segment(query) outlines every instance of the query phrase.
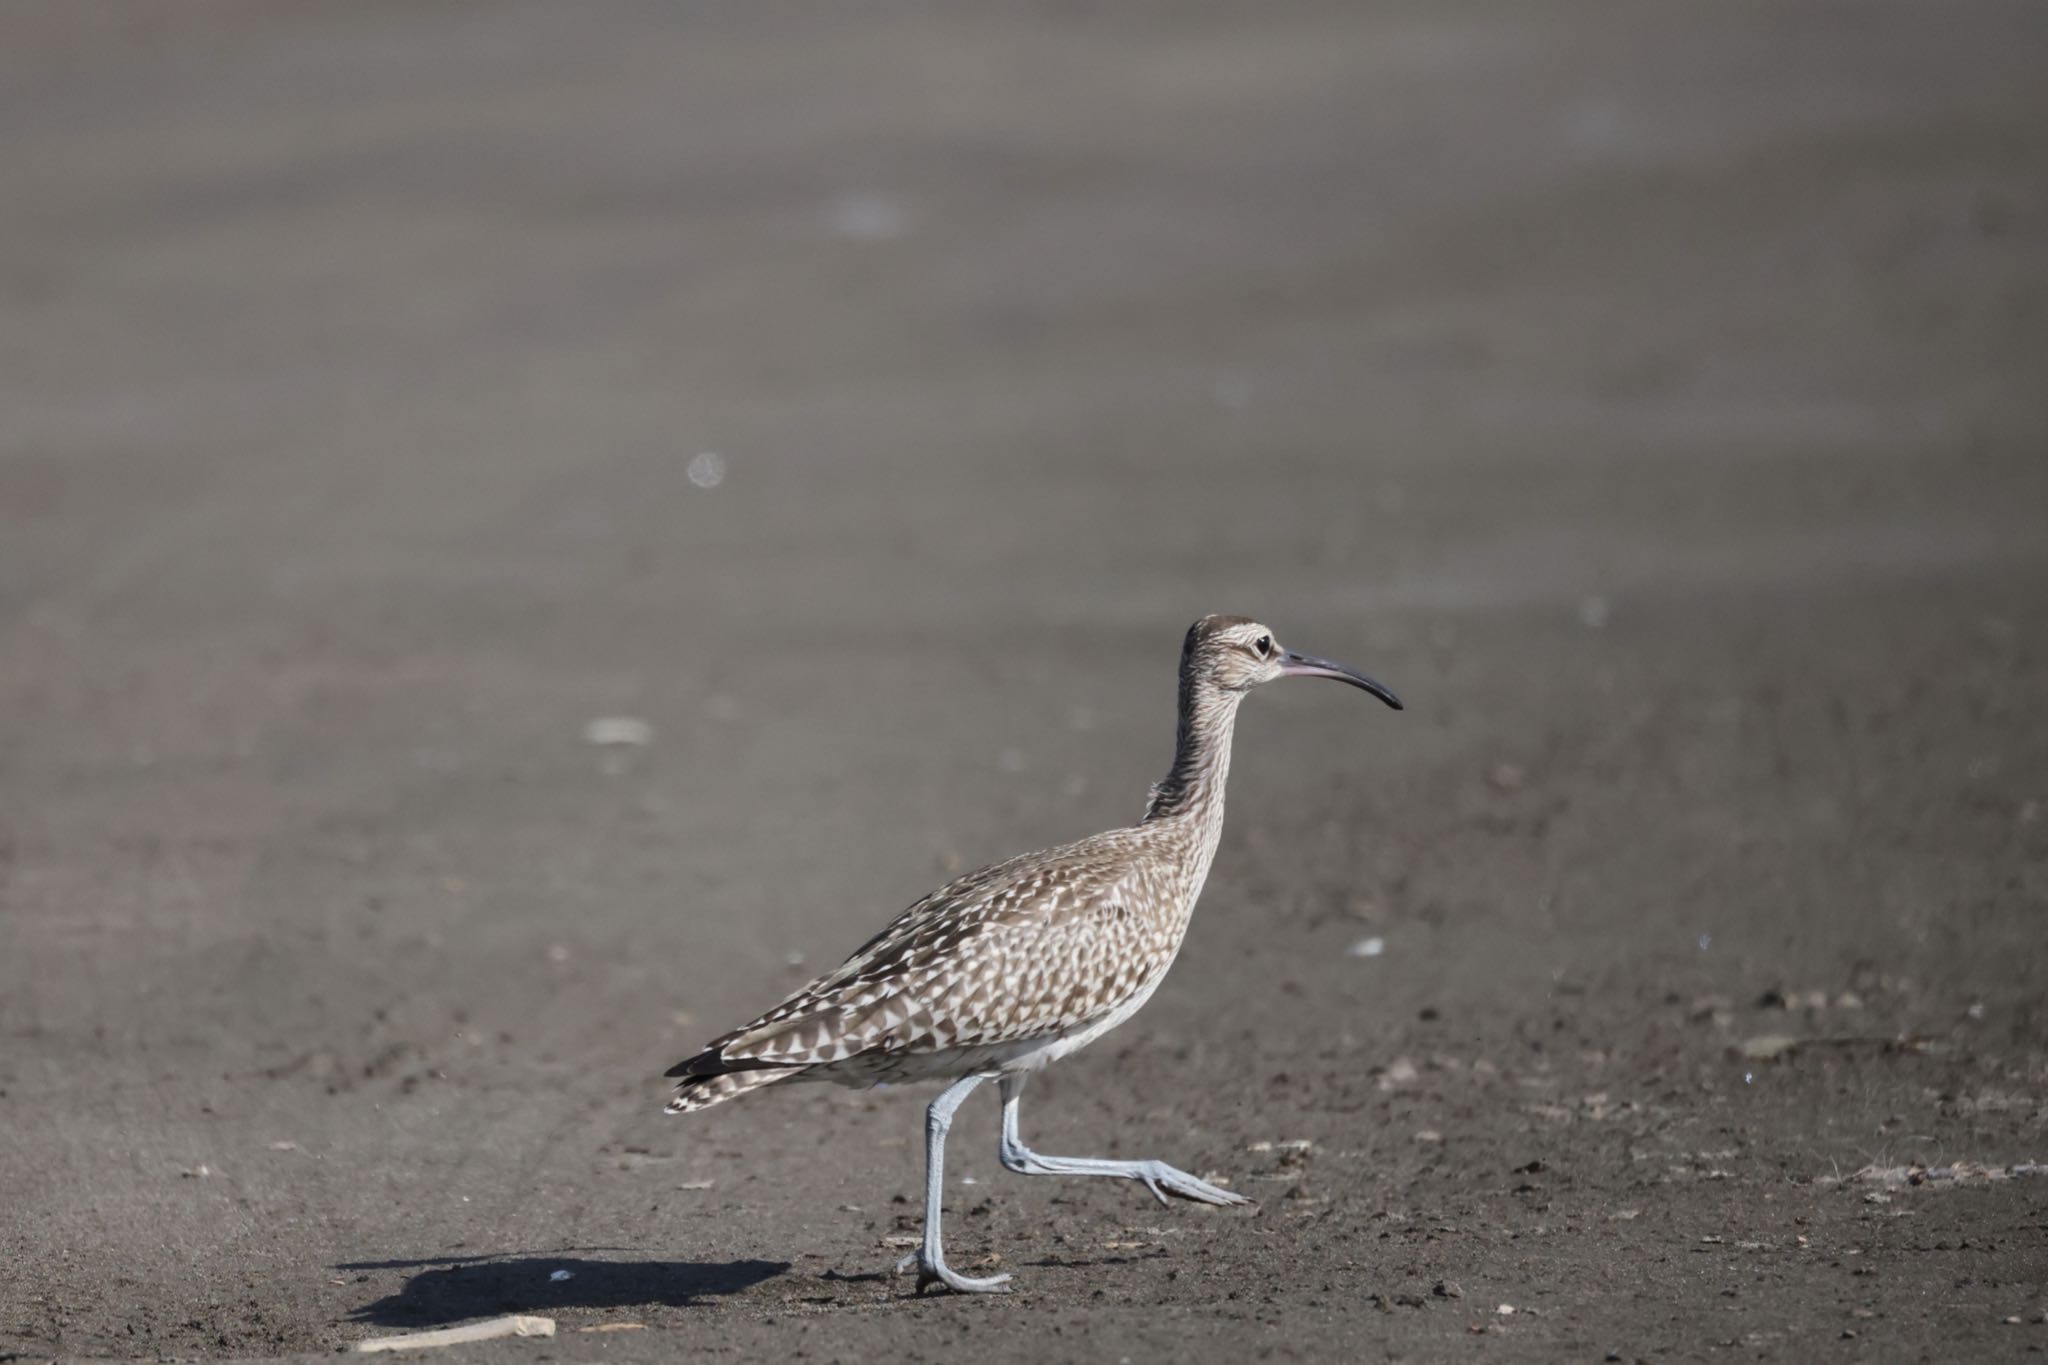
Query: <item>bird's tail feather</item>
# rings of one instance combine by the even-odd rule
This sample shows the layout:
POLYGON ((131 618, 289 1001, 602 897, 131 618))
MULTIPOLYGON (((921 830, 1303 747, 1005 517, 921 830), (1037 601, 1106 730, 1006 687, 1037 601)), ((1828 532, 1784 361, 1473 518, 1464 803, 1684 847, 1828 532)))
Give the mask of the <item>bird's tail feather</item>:
POLYGON ((733 1071, 720 1074, 685 1078, 679 1085, 678 1092, 665 1104, 666 1112, 674 1114, 693 1112, 719 1104, 745 1093, 793 1076, 803 1068, 768 1068, 733 1071))

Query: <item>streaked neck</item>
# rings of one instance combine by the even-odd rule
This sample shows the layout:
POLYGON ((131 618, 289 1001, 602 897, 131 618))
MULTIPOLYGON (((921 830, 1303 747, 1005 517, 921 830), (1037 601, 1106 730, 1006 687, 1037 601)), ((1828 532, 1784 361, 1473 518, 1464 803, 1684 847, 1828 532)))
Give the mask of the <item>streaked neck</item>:
POLYGON ((1242 694, 1221 690, 1205 679, 1183 676, 1181 681, 1175 758, 1167 776, 1153 786, 1145 822, 1191 817, 1210 827, 1210 840, 1220 831, 1236 713, 1242 694))

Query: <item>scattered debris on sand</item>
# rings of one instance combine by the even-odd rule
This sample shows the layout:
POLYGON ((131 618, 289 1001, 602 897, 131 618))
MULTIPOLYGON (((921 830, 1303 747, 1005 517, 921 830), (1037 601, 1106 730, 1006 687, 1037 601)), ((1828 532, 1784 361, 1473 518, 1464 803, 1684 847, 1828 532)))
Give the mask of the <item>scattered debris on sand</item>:
POLYGON ((2048 1163, 2022 1162, 1998 1167, 1969 1162, 1954 1162, 1936 1167, 1919 1163, 1886 1166, 1868 1165, 1846 1176, 1820 1176, 1814 1183, 1821 1187, 1859 1185, 1885 1190, 1927 1187, 1940 1188, 2003 1182, 2021 1178, 2048 1176, 2048 1163))

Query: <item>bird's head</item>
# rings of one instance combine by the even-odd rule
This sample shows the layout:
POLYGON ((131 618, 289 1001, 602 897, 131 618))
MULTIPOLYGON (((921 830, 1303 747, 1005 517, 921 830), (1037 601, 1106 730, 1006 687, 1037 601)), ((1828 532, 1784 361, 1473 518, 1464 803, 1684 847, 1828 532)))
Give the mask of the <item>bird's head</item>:
POLYGON ((1272 680, 1288 677, 1327 677, 1364 689, 1394 709, 1402 709, 1402 703, 1388 687, 1344 665, 1283 647, 1268 626, 1241 616, 1211 615, 1196 622, 1187 632, 1182 657, 1182 675, 1191 680, 1204 679, 1225 692, 1241 694, 1272 680))

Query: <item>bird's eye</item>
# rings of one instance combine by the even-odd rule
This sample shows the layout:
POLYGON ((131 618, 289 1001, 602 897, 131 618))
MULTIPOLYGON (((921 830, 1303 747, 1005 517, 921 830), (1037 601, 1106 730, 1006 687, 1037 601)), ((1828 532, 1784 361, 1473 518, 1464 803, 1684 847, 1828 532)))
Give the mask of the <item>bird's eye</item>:
POLYGON ((1268 635, 1261 635, 1253 644, 1254 651, 1262 658, 1269 656, 1272 650, 1272 637, 1268 635))

